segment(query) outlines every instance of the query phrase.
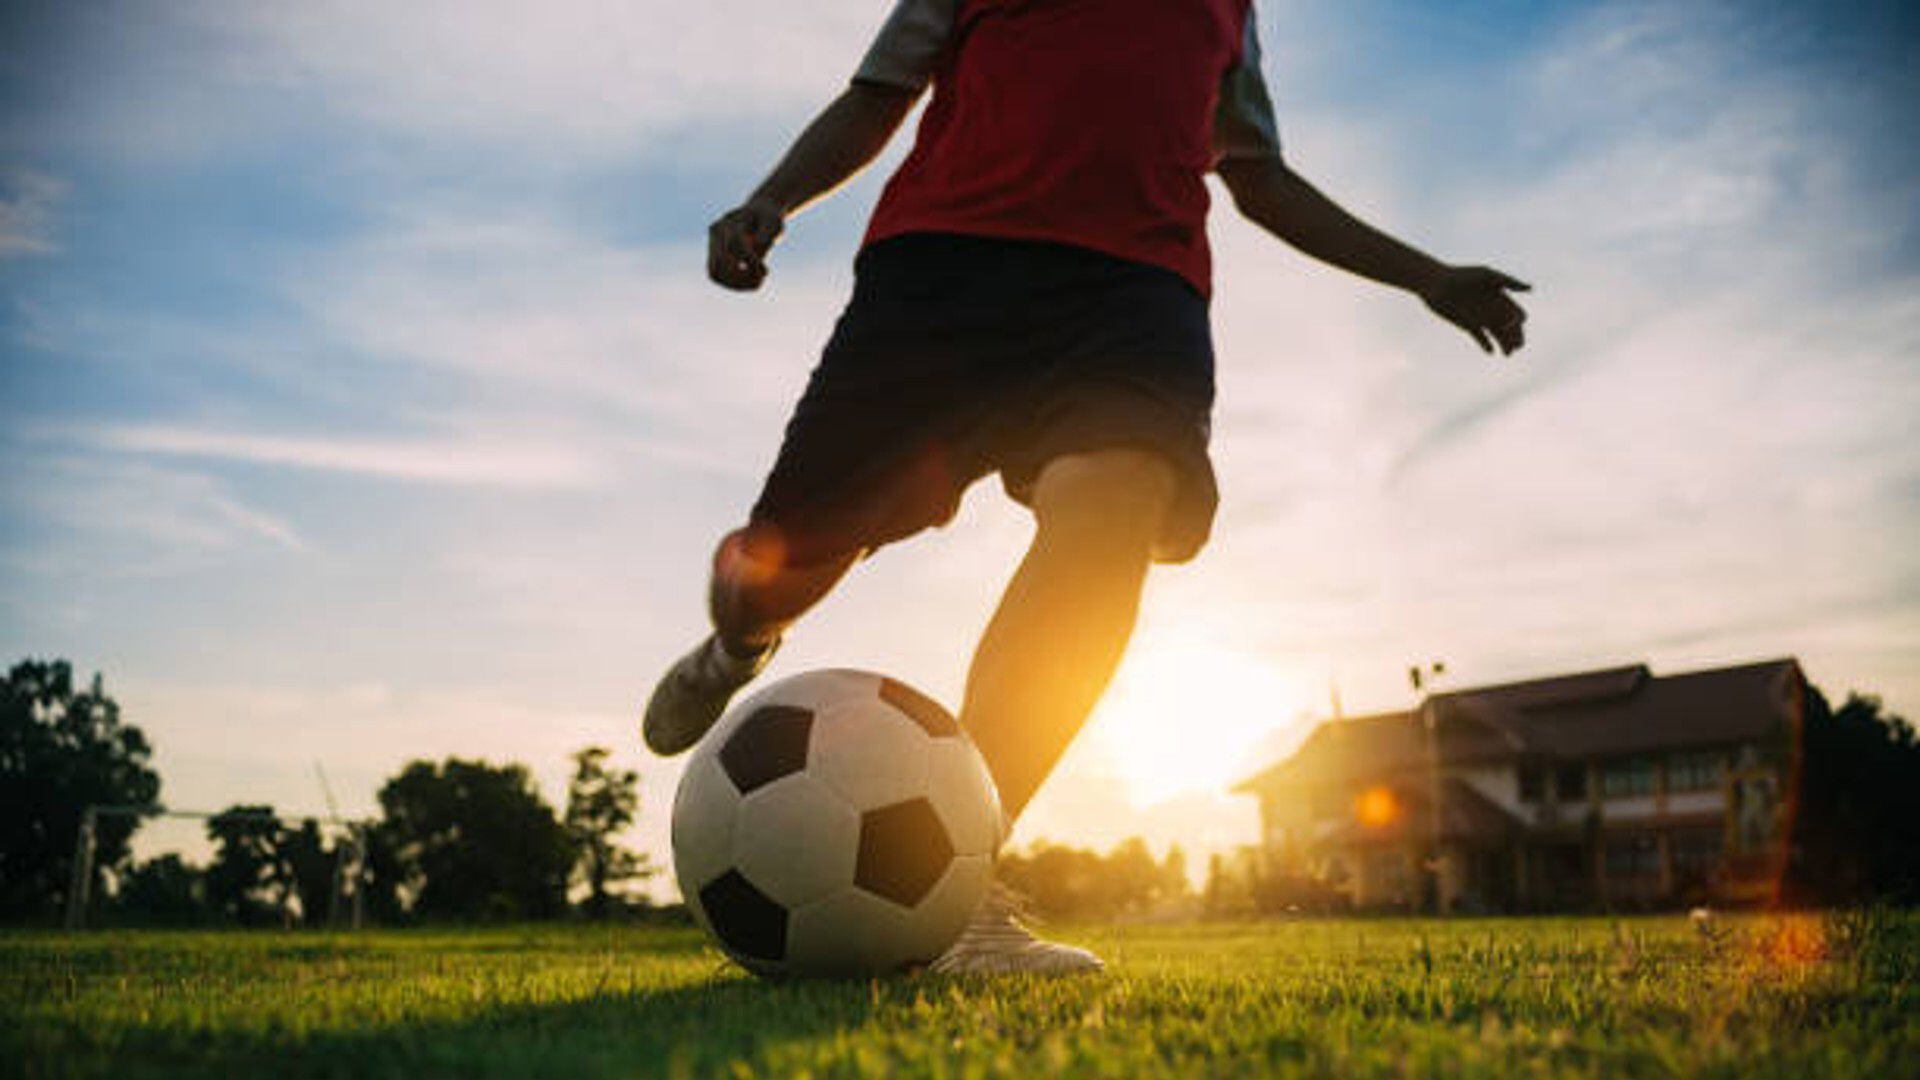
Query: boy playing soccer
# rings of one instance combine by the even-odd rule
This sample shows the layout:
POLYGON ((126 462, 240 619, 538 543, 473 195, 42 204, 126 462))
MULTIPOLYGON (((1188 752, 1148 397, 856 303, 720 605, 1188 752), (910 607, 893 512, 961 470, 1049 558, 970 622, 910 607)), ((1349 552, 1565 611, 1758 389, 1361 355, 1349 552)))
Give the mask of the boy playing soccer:
MULTIPOLYGON (((734 694, 766 665, 786 629, 869 551, 950 519, 970 483, 992 472, 1036 516, 1036 534, 976 650, 960 716, 994 776, 1010 826, 1088 717, 1126 648, 1149 564, 1187 561, 1205 544, 1217 500, 1208 447, 1213 386, 1206 172, 1217 171, 1241 214, 1307 255, 1411 293, 1490 352, 1519 349, 1525 314, 1507 293, 1527 286, 1490 268, 1446 265, 1352 218, 1284 163, 1260 63, 1251 0, 899 0, 846 90, 811 123, 761 186, 710 227, 708 275, 728 289, 757 289, 786 217, 844 182, 877 156, 929 82, 934 88, 912 151, 884 188, 855 263, 856 285, 785 432, 784 443, 745 525, 722 539, 712 563, 710 636, 666 672, 645 710, 644 737, 655 753, 677 754, 700 740, 734 694)), ((996 891, 936 969, 988 972, 1097 970, 1091 953, 1034 939, 996 891)))

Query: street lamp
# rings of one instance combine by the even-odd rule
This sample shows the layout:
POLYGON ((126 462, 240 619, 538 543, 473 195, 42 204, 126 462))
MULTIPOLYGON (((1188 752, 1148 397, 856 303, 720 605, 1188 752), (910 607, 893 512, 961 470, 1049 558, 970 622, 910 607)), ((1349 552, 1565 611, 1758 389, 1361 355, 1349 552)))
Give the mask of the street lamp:
MULTIPOLYGON (((1437 716, 1431 694, 1426 694, 1419 701, 1420 720, 1423 731, 1428 766, 1429 806, 1429 858, 1426 866, 1433 911, 1441 915, 1451 914, 1451 899, 1446 893, 1444 871, 1446 858, 1443 847, 1443 791, 1440 755, 1437 734, 1437 716)), ((1409 681, 1416 694, 1420 694, 1447 671, 1443 661, 1435 660, 1426 665, 1413 665, 1408 668, 1409 681)))

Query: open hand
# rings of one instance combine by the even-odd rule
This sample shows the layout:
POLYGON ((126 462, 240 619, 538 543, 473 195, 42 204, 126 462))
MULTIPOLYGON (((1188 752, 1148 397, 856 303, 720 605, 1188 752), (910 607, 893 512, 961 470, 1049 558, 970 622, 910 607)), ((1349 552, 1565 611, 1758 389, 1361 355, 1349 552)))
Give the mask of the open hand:
POLYGON ((1530 291, 1530 285, 1486 266, 1448 266, 1418 292, 1424 302, 1436 314, 1466 332, 1485 352, 1492 353, 1496 344, 1503 355, 1510 355, 1523 346, 1526 313, 1508 293, 1512 291, 1530 291))
POLYGON ((721 216, 709 228, 709 277, 717 284, 737 291, 750 291, 758 288, 767 275, 766 256, 783 230, 783 216, 774 205, 762 201, 751 200, 721 216))

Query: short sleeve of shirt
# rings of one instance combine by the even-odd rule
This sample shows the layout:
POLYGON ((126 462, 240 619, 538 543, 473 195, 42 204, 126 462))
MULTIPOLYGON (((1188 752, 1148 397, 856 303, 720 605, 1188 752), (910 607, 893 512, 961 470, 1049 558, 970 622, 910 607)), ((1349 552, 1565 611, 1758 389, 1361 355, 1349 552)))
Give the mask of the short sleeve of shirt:
POLYGON ((1278 158, 1282 151, 1270 96, 1261 71, 1261 54, 1256 28, 1255 14, 1251 7, 1247 12, 1240 59, 1223 77, 1214 124, 1214 148, 1217 163, 1228 160, 1278 158))
POLYGON ((916 92, 925 88, 951 41, 959 0, 898 0, 853 77, 853 81, 879 84, 916 92))

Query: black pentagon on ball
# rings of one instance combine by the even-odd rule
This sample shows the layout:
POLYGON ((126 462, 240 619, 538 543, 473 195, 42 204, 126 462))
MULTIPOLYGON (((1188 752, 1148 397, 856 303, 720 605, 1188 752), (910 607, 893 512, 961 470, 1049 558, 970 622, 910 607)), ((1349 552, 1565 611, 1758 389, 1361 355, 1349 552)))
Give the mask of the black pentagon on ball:
POLYGON ((881 699, 905 715, 933 737, 950 737, 958 734, 960 729, 956 720, 943 706, 910 686, 891 678, 883 678, 879 695, 881 699))
POLYGON ((917 905, 945 873, 955 852, 946 830, 930 803, 922 797, 867 811, 862 817, 854 882, 859 888, 906 907, 917 905))
POLYGON ((731 870, 699 891, 701 906, 713 931, 730 950, 747 958, 776 963, 785 957, 788 913, 783 907, 760 891, 737 870, 731 870))
POLYGON ((806 766, 813 714, 805 708, 777 704, 760 707, 740 723, 728 737, 718 754, 722 767, 741 793, 745 794, 788 775, 801 771, 806 766))

